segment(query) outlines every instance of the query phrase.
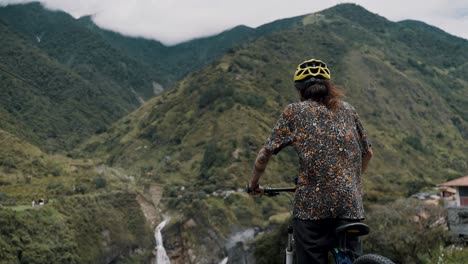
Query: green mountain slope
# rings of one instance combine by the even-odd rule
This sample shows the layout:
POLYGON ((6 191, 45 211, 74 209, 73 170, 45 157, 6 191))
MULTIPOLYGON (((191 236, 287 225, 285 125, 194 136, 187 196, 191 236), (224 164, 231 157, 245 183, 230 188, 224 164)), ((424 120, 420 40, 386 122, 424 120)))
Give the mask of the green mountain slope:
POLYGON ((152 83, 155 74, 149 70, 147 66, 115 49, 98 34, 88 29, 71 16, 63 12, 51 11, 46 9, 39 3, 12 5, 0 8, 0 19, 7 24, 10 29, 22 35, 25 41, 41 50, 64 66, 76 72, 92 83, 101 83, 105 82, 116 90, 125 90, 129 92, 133 89, 135 93, 144 98, 148 98, 154 96, 152 83))
MULTIPOLYGON (((225 238, 238 226, 263 226, 279 216, 274 214, 286 212, 288 201, 263 199, 251 200, 237 194, 225 198, 205 197, 221 190, 232 190, 244 186, 249 179, 253 161, 280 112, 287 104, 298 99, 292 84, 292 75, 297 64, 311 57, 321 58, 329 63, 335 83, 343 87, 347 95, 346 99, 356 107, 371 138, 376 155, 364 177, 364 191, 367 204, 388 201, 411 194, 424 188, 467 173, 466 111, 468 82, 466 75, 458 75, 467 67, 461 63, 454 63, 449 70, 431 58, 447 56, 440 42, 451 50, 462 45, 456 56, 452 54, 446 61, 466 61, 468 57, 468 42, 444 33, 434 35, 432 29, 416 29, 403 23, 393 23, 354 5, 340 5, 325 11, 303 17, 301 22, 284 30, 270 33, 245 46, 234 49, 199 72, 190 74, 171 89, 150 101, 114 125, 107 133, 93 138, 83 149, 89 153, 106 158, 109 164, 130 169, 143 180, 165 184, 167 209, 178 215, 170 230, 179 230, 180 234, 173 232, 168 237, 167 245, 178 245, 178 240, 191 241, 186 244, 198 257, 223 250, 219 245, 210 245, 210 252, 190 245, 206 245, 205 237, 215 237, 214 242, 225 238), (414 47, 412 33, 431 40, 414 47)), ((261 182, 274 186, 289 185, 297 173, 297 158, 290 149, 273 158, 261 182)))
POLYGON ((37 147, 30 144, 7 132, 0 129, 0 263, 107 263, 128 260, 131 264, 150 259, 153 242, 153 236, 149 220, 145 216, 145 212, 142 208, 142 195, 135 191, 133 179, 120 170, 108 167, 89 159, 81 160, 58 155, 50 155, 43 152, 37 147), (44 199, 45 205, 38 205, 39 199, 44 199), (36 201, 34 208, 32 204, 32 200, 36 201))
POLYGON ((0 61, 0 91, 0 113, 2 117, 0 121, 0 127, 46 149, 68 149, 87 136, 104 129, 114 120, 136 107, 139 103, 136 97, 132 92, 108 82, 92 82, 84 76, 58 62, 39 49, 31 45, 0 22, 0 61))
MULTIPOLYGON (((145 222, 145 218, 135 198, 135 194, 121 193, 108 193, 100 195, 88 196, 81 195, 50 201, 45 205, 20 209, 3 207, 0 208, 0 244, 1 248, 0 255, 2 263, 125 263, 123 260, 130 255, 144 255, 138 252, 150 252, 152 243, 152 232, 145 222)), ((144 259, 149 259, 149 254, 145 254, 139 261, 130 261, 126 263, 143 263, 144 259)))
POLYGON ((256 29, 241 26, 212 37, 195 40, 172 47, 167 47, 156 41, 125 37, 119 34, 100 29, 87 16, 77 20, 65 13, 47 10, 38 3, 11 5, 0 8, 1 38, 1 78, 0 111, 4 117, 0 122, 0 127, 37 145, 44 149, 56 151, 69 150, 91 134, 104 132, 109 124, 132 110, 145 100, 150 98, 189 73, 197 70, 220 56, 239 43, 251 40, 269 32, 286 27, 297 22, 298 18, 285 19, 256 29))
MULTIPOLYGON (((224 246, 221 242, 231 233, 244 226, 266 226, 285 217, 288 200, 248 199, 244 193, 231 191, 243 187, 249 179, 254 158, 282 109, 298 99, 292 84, 292 75, 297 64, 308 58, 321 58, 330 65, 335 83, 343 87, 349 101, 359 112, 372 141, 376 156, 364 178, 366 203, 385 202, 467 173, 467 164, 468 42, 416 21, 394 23, 351 4, 340 5, 322 12, 269 24, 255 30, 239 27, 220 35, 175 46, 174 60, 168 55, 167 60, 179 63, 191 57, 197 65, 168 66, 167 72, 181 74, 145 78, 161 71, 158 52, 169 51, 155 41, 129 39, 90 27, 85 20, 76 21, 65 14, 45 11, 36 4, 28 11, 19 6, 11 13, 0 7, 0 101, 0 226, 1 259, 11 261, 66 262, 73 263, 120 262, 118 256, 142 250, 141 263, 150 259, 150 232, 143 216, 154 225, 159 217, 156 203, 142 195, 162 195, 163 210, 173 217, 164 238, 168 252, 183 262, 209 262, 202 256, 210 256, 212 263, 222 258, 224 246), (143 97, 154 89, 153 82, 170 84, 184 76, 180 81, 107 129, 107 125, 138 105, 138 99, 131 89, 143 97), (71 148, 93 133, 98 133, 73 154, 83 159, 48 154, 37 147, 59 150, 71 148), (50 36, 50 43, 39 33, 42 19, 50 19, 61 34, 50 36), (50 207, 34 210, 25 205, 39 195, 51 200, 50 207), (139 73, 124 81, 125 68, 129 65, 139 73), (15 12, 26 12, 29 21, 14 20, 15 12), (138 90, 136 79, 151 84, 149 89, 138 90), (152 215, 142 215, 139 206, 152 209, 152 215), (76 31, 65 33, 60 23, 76 31), (163 184, 163 191, 152 187, 163 184), (197 50, 196 54, 187 53, 189 49, 197 50), (205 51, 216 50, 216 56, 205 51), (72 38, 59 38, 71 34, 72 38), (48 238, 38 243, 40 237, 48 238)), ((297 158, 291 148, 272 158, 262 182, 271 185, 287 185, 297 174, 297 158)))
POLYGON ((266 34, 287 28, 300 22, 301 18, 297 17, 278 20, 268 24, 255 28, 251 28, 244 26, 238 26, 214 36, 196 39, 172 46, 165 46, 159 42, 141 38, 130 38, 114 32, 101 29, 94 24, 89 16, 80 18, 80 22, 88 28, 101 35, 110 45, 133 58, 145 63, 151 67, 163 86, 167 87, 184 77, 191 72, 199 70, 224 54, 231 49, 244 43, 252 41, 266 34))
POLYGON ((97 161, 88 159, 74 159, 61 155, 56 154, 52 155, 42 151, 37 147, 5 131, 0 129, 0 204, 5 205, 19 205, 30 204, 32 199, 38 199, 42 197, 49 199, 56 199, 79 194, 97 193, 111 191, 127 191, 135 189, 130 187, 128 175, 122 171, 105 166, 97 161))
MULTIPOLYGON (((443 33, 434 35, 432 30, 416 29, 403 23, 394 23, 368 12, 359 6, 346 4, 304 17, 301 25, 293 25, 287 30, 271 33, 244 47, 234 50, 196 74, 191 74, 172 89, 155 98, 119 122, 106 134, 96 138, 86 146, 86 151, 107 155, 110 164, 131 168, 137 171, 152 171, 152 180, 167 183, 191 184, 194 190, 202 188, 208 193, 218 188, 233 188, 241 186, 248 180, 254 156, 263 143, 282 108, 297 99, 291 80, 296 65, 307 58, 318 57, 329 63, 335 83, 344 87, 349 102, 353 104, 361 115, 373 143, 376 155, 365 178, 366 198, 372 201, 392 199, 396 196, 404 196, 420 189, 466 173, 466 114, 468 79, 452 73, 463 70, 464 64, 452 63, 450 72, 432 57, 453 56, 453 61, 468 61, 468 42, 443 33), (409 31, 431 40, 420 44, 420 51, 415 51, 412 40, 406 37, 409 31), (438 48, 441 41, 448 48, 461 47, 455 57, 438 48)), ((269 167, 264 180, 269 183, 283 182, 296 174, 294 154, 279 154, 269 167)))

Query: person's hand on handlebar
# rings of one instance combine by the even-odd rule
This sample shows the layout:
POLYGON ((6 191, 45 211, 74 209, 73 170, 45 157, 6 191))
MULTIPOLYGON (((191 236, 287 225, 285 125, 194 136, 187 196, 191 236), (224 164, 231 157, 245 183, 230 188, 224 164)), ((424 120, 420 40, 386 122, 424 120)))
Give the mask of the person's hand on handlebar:
POLYGON ((247 193, 250 195, 262 195, 264 191, 264 188, 257 183, 254 184, 250 181, 247 185, 246 190, 247 188, 247 193))

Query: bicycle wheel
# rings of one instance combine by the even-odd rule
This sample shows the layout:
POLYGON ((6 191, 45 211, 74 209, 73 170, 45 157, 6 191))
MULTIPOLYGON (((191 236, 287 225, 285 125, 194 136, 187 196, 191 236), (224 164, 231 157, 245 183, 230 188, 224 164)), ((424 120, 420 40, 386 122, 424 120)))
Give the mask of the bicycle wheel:
POLYGON ((368 254, 361 256, 354 261, 353 264, 394 264, 394 262, 387 258, 376 254, 368 254))

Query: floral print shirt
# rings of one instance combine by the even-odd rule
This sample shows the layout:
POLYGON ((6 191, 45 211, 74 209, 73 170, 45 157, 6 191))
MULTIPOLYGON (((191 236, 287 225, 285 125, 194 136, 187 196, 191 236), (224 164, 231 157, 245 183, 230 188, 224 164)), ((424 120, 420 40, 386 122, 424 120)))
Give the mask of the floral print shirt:
POLYGON ((276 154, 284 147, 293 145, 298 155, 300 162, 300 172, 295 196, 294 217, 303 220, 313 220, 330 218, 351 219, 364 219, 362 196, 361 174, 362 158, 369 150, 370 146, 366 133, 353 106, 343 101, 336 110, 332 111, 321 104, 311 100, 289 104, 280 116, 264 146, 268 150, 276 154))

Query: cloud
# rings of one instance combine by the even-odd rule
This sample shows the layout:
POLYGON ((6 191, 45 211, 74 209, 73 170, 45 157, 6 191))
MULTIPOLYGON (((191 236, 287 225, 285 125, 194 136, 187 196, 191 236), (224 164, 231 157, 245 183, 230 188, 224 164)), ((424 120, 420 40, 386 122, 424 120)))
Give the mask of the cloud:
MULTIPOLYGON (((101 27, 127 35, 144 37, 158 40, 167 45, 171 45, 199 37, 212 35, 241 24, 254 27, 283 18, 316 12, 343 2, 342 1, 324 0, 320 1, 300 0, 242 0, 230 1, 208 0, 108 0, 38 0, 46 7, 53 10, 62 10, 69 13, 75 17, 86 15, 92 15, 95 23, 101 27)), ((468 38, 468 0, 451 1, 449 5, 446 0, 396 0, 392 1, 362 0, 355 0, 354 2, 373 12, 393 21, 408 19, 419 20, 440 28, 452 34, 468 38)), ((25 0, 0 0, 0 4, 32 2, 25 0)))

